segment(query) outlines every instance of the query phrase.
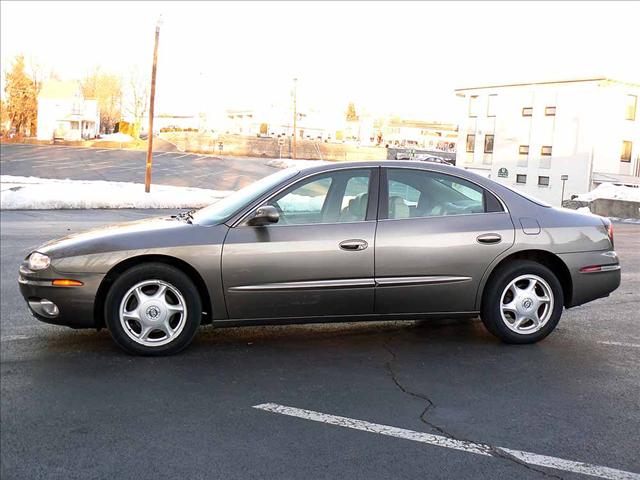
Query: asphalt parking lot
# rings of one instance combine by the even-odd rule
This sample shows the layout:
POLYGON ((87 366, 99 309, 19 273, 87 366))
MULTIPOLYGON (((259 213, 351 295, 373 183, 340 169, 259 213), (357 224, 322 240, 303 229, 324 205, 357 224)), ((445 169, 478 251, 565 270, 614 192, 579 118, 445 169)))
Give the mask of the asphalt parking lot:
MULTIPOLYGON (((0 144, 0 168, 3 175, 30 176, 44 178, 86 180, 101 180, 144 183, 146 158, 146 152, 133 150, 67 147, 63 146, 45 146, 21 144, 0 144)), ((153 158, 153 172, 152 181, 158 184, 195 187, 219 190, 236 190, 275 171, 273 167, 266 165, 268 159, 228 157, 185 153, 177 151, 155 151, 153 158)))
POLYGON ((170 358, 134 358, 119 351, 105 331, 79 331, 42 324, 30 317, 17 289, 17 265, 31 248, 48 239, 103 224, 160 214, 152 211, 99 211, 2 211, 0 336, 1 380, 1 477, 7 479, 70 478, 225 478, 313 478, 399 479, 430 478, 589 478, 582 473, 608 478, 640 478, 640 254, 640 226, 616 224, 616 248, 623 264, 623 285, 609 297, 565 312, 557 331, 539 345, 505 346, 486 333, 479 320, 263 327, 225 329, 203 328, 188 351, 170 358))

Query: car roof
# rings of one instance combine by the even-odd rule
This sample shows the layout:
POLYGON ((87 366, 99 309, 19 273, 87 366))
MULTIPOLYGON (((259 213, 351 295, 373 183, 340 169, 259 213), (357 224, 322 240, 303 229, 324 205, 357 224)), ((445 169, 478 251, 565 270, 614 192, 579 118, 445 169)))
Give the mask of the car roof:
POLYGON ((458 176, 487 187, 496 183, 486 177, 465 169, 446 163, 410 160, 372 160, 368 161, 352 161, 346 162, 338 161, 312 165, 308 167, 294 167, 305 175, 340 169, 353 168, 373 168, 378 167, 401 168, 408 168, 439 172, 458 176))
POLYGON ((476 173, 450 164, 424 161, 406 160, 380 160, 376 161, 355 161, 345 162, 339 161, 326 163, 303 168, 296 167, 297 170, 306 175, 349 168, 373 168, 378 167, 401 168, 409 168, 443 173, 457 176, 477 184, 495 194, 506 204, 511 205, 518 204, 529 208, 533 205, 544 207, 549 207, 549 205, 526 196, 508 187, 476 173))
POLYGON ((463 169, 450 164, 443 164, 435 162, 408 160, 369 160, 367 161, 356 161, 342 162, 344 161, 329 162, 319 165, 315 164, 308 167, 301 167, 297 165, 296 168, 305 173, 310 173, 326 171, 345 168, 358 168, 389 167, 414 168, 429 170, 434 170, 453 173, 452 169, 457 172, 468 172, 463 169))

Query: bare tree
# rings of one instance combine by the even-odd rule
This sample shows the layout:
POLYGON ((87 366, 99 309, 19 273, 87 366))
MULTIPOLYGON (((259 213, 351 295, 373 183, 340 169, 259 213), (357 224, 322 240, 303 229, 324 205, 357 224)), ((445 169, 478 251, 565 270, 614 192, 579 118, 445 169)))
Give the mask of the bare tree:
POLYGON ((125 110, 134 120, 136 132, 140 132, 140 127, 143 117, 147 113, 149 97, 149 77, 141 72, 137 66, 131 69, 129 73, 128 92, 125 110))
POLYGON ((100 110, 100 131, 106 133, 111 133, 121 117, 121 109, 123 92, 121 79, 116 75, 100 71, 100 67, 96 67, 86 75, 82 82, 83 97, 97 100, 100 110))
POLYGON ((34 86, 36 97, 40 92, 42 85, 45 80, 45 69, 42 63, 38 60, 31 56, 29 59, 29 74, 34 86))

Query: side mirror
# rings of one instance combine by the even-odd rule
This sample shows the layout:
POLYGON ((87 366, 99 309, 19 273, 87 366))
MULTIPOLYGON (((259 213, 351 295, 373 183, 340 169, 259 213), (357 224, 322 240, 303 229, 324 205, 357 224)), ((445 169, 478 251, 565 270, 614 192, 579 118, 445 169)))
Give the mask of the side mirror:
POLYGON ((266 205, 257 208, 255 212, 253 217, 248 221, 248 225, 253 226, 262 226, 266 225, 270 223, 277 223, 279 220, 279 215, 278 211, 274 206, 266 205))

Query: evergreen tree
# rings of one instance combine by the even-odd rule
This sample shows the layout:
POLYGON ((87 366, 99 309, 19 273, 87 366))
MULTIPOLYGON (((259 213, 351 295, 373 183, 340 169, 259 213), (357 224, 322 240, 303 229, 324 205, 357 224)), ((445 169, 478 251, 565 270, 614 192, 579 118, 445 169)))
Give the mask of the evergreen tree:
POLYGON ((25 73, 25 64, 23 55, 18 55, 15 59, 10 72, 6 73, 5 82, 5 91, 7 95, 6 102, 6 112, 11 125, 19 136, 27 134, 34 135, 36 131, 37 113, 37 97, 36 90, 33 80, 25 73))
POLYGON ((356 112, 355 106, 353 102, 349 102, 346 114, 346 120, 349 121, 357 121, 358 119, 356 112))

